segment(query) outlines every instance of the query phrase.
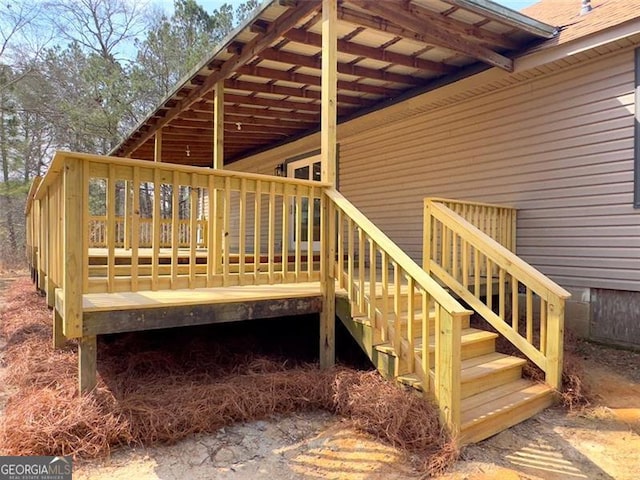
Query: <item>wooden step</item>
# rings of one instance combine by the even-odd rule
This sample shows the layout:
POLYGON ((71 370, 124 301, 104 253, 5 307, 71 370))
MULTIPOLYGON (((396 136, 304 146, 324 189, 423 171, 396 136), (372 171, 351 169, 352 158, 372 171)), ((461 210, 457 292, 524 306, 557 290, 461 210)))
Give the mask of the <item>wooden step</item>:
POLYGON ((460 440, 462 444, 473 443, 483 440, 531 417, 551 405, 554 400, 554 390, 547 385, 523 379, 519 379, 502 385, 467 398, 462 401, 461 429, 460 440))
MULTIPOLYGON (((495 344, 498 334, 474 328, 465 328, 462 330, 461 343, 461 359, 465 360, 495 352, 495 344)), ((435 335, 431 335, 429 338, 430 363, 433 364, 435 357, 435 335)), ((420 356, 422 352, 422 338, 415 341, 414 345, 416 357, 416 361, 420 361, 420 356)))
POLYGON ((527 362, 523 359, 495 352, 464 360, 462 361, 461 384, 461 396, 464 399, 522 378, 522 368, 527 362))

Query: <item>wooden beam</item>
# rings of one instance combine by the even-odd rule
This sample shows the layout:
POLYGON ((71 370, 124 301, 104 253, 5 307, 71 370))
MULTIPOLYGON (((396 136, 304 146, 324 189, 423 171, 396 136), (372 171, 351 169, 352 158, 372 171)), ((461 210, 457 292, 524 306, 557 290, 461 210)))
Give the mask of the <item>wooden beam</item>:
MULTIPOLYGON (((322 96, 321 103, 322 107, 321 126, 321 177, 323 182, 330 183, 335 187, 336 183, 337 121, 337 0, 322 0, 322 96)), ((334 277, 335 249, 335 219, 330 208, 333 204, 323 195, 321 230, 322 241, 321 264, 321 286, 323 298, 323 309, 320 315, 320 368, 327 368, 335 364, 335 281, 334 277)))
MULTIPOLYGON (((281 80, 293 83, 298 83, 308 86, 321 86, 321 77, 307 74, 301 74, 294 71, 277 70, 277 69, 262 67, 253 65, 240 67, 236 72, 240 74, 247 75, 274 80, 281 80)), ((341 90, 347 91, 367 93, 377 95, 392 96, 400 92, 399 90, 375 85, 364 84, 354 81, 337 80, 337 88, 341 90)))
MULTIPOLYGON (((318 123, 321 115, 313 113, 304 113, 292 112, 262 108, 258 108, 243 106, 229 105, 225 105, 225 121, 242 121, 243 118, 253 118, 271 122, 275 122, 285 124, 312 123, 318 123)), ((212 122, 210 111, 210 107, 206 112, 201 110, 189 110, 182 113, 177 118, 180 120, 192 120, 212 122)))
POLYGON ((279 38, 286 32, 319 8, 319 1, 300 2, 296 8, 290 9, 269 25, 266 33, 257 35, 242 48, 241 52, 233 55, 227 60, 222 65, 216 72, 211 74, 202 84, 192 89, 187 96, 176 102, 174 106, 167 110, 166 114, 156 125, 127 145, 126 150, 120 153, 126 155, 148 140, 154 134, 154 130, 160 128, 169 122, 182 111, 187 109, 215 87, 217 83, 231 74, 240 66, 252 59, 262 50, 279 38))
MULTIPOLYGON (((275 132, 287 132, 308 129, 316 123, 301 122, 297 121, 288 122, 277 119, 273 119, 249 116, 230 115, 226 115, 224 120, 225 130, 229 132, 234 132, 238 131, 238 125, 240 125, 240 131, 248 129, 258 128, 263 129, 268 127, 275 132)), ((214 126, 209 122, 198 120, 191 120, 181 118, 172 122, 169 126, 164 128, 168 131, 183 131, 191 129, 213 131, 214 126)))
POLYGON ((180 306, 167 306, 160 308, 148 308, 117 311, 106 311, 86 312, 87 322, 84 330, 86 335, 90 335, 170 328, 177 327, 222 323, 291 316, 317 314, 321 308, 321 300, 318 294, 314 296, 263 300, 240 301, 233 303, 217 303, 180 306))
POLYGON ((155 132, 154 141, 154 157, 153 157, 155 162, 162 162, 162 129, 160 128, 155 132))
MULTIPOLYGON (((343 40, 338 40, 338 51, 343 53, 365 57, 389 63, 443 74, 452 72, 458 69, 458 67, 415 57, 392 52, 378 47, 372 47, 356 43, 343 40)), ((320 47, 322 46, 322 39, 321 35, 301 29, 292 29, 284 34, 284 37, 291 41, 298 43, 320 47)))
POLYGON ((507 71, 513 72, 513 60, 506 57, 484 46, 475 44, 432 24, 427 24, 421 19, 414 16, 406 10, 402 10, 393 4, 368 0, 348 0, 351 4, 371 12, 380 18, 345 9, 348 15, 342 18, 357 25, 364 25, 370 28, 426 43, 446 48, 466 55, 507 71))
MULTIPOLYGON (((379 80, 387 82, 400 83, 408 85, 422 85, 426 80, 410 75, 400 74, 383 70, 358 66, 357 64, 339 62, 337 66, 338 73, 360 77, 379 80)), ((260 53, 260 58, 286 64, 306 67, 321 70, 321 60, 318 58, 290 52, 269 48, 260 53)))
MULTIPOLYGON (((277 99, 260 97, 254 94, 248 95, 243 95, 225 92, 225 100, 227 104, 257 106, 257 107, 278 108, 299 111, 310 114, 314 113, 319 114, 321 110, 320 104, 314 98, 310 101, 304 101, 300 102, 286 99, 277 99)), ((208 102, 204 101, 194 104, 199 107, 208 102)))
POLYGON ((482 0, 441 0, 444 2, 459 8, 471 11, 481 16, 516 29, 521 31, 525 31, 539 37, 550 39, 554 37, 557 33, 557 28, 539 21, 513 10, 498 4, 492 1, 482 0))
MULTIPOLYGON (((272 84, 253 82, 243 80, 229 79, 225 81, 225 88, 242 91, 256 92, 281 95, 300 98, 320 99, 321 95, 319 91, 302 87, 298 88, 272 84)), ((338 95, 338 102, 361 106, 370 106, 375 102, 364 98, 343 94, 338 95)))
POLYGON ((214 91, 213 120, 213 152, 212 167, 215 169, 222 169, 224 165, 224 86, 222 81, 215 84, 214 91))

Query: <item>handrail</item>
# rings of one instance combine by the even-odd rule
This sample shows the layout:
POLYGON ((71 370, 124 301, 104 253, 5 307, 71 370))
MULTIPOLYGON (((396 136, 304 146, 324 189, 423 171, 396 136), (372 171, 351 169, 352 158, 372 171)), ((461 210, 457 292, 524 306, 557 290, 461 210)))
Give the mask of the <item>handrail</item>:
POLYGON ((328 240, 337 239, 337 249, 332 243, 323 250, 332 259, 337 259, 333 271, 339 285, 345 289, 351 304, 351 315, 355 317, 365 315, 371 326, 374 345, 388 342, 396 355, 395 375, 414 374, 420 379, 425 395, 433 390, 443 423, 454 433, 459 431, 461 418, 461 325, 473 313, 464 307, 422 269, 399 247, 361 212, 335 189, 325 189, 324 196, 328 203, 325 207, 329 231, 328 240), (432 361, 429 338, 432 334, 436 339, 436 350, 432 361), (422 338, 421 346, 417 347, 416 340, 422 338), (389 280, 390 270, 393 274, 393 282, 389 280))
MULTIPOLYGON (((68 151, 57 151, 36 193, 35 198, 38 199, 44 194, 40 191, 45 189, 61 172, 64 167, 64 162, 71 158, 84 161, 92 161, 126 167, 145 167, 150 168, 154 166, 165 170, 191 174, 205 174, 212 171, 210 168, 170 163, 157 163, 145 160, 99 155, 68 151)), ((252 180, 260 180, 289 185, 294 184, 306 186, 321 187, 327 187, 331 184, 316 181, 300 179, 294 179, 290 177, 280 177, 262 174, 244 172, 227 170, 215 170, 216 175, 224 177, 252 180)))
MULTIPOLYGON (((428 197, 424 201, 436 202, 444 205, 461 216, 470 223, 483 232, 514 253, 516 249, 516 225, 517 209, 508 206, 489 203, 445 198, 439 197, 428 197)), ((425 248, 429 245, 425 244, 425 248)))
POLYGON ((335 189, 327 189, 324 194, 329 198, 368 235, 375 241, 377 245, 384 249, 391 258, 409 275, 414 278, 418 285, 431 294, 432 298, 450 314, 461 314, 472 313, 451 296, 443 287, 431 277, 410 257, 350 202, 335 189))
POLYGON ((564 302, 571 294, 451 209, 434 199, 425 199, 424 242, 432 247, 426 249, 425 268, 438 278, 468 304, 516 347, 545 372, 547 383, 558 389, 561 383, 564 318, 564 302), (521 310, 520 295, 521 285, 525 296, 524 314, 525 320, 524 332, 520 332, 521 310), (536 319, 534 312, 534 295, 539 296, 540 308, 536 319), (510 301, 511 319, 507 319, 507 308, 510 301), (497 312, 494 303, 494 293, 498 296, 497 312), (498 291, 494 292, 494 286, 497 280, 498 291), (510 285, 510 300, 506 289, 510 285), (537 332, 539 340, 534 340, 537 332))
POLYGON ((498 242, 454 212, 447 207, 432 201, 433 216, 439 220, 447 222, 449 227, 455 226, 462 230, 466 230, 470 238, 466 240, 472 245, 484 252, 490 252, 492 261, 508 272, 517 276, 535 285, 533 289, 540 296, 554 295, 564 299, 570 298, 571 294, 563 288, 529 264, 513 253, 505 248, 498 242))

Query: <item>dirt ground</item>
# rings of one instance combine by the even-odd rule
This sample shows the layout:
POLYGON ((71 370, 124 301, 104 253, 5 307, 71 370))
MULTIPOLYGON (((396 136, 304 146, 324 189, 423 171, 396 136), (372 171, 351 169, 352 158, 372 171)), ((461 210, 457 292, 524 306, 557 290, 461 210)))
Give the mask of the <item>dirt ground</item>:
MULTIPOLYGON (((260 479, 287 480, 310 479, 391 480, 420 478, 402 453, 372 437, 355 431, 338 418, 322 411, 236 425, 219 430, 216 434, 196 436, 174 445, 148 448, 129 448, 115 451, 108 460, 75 463, 74 479, 124 479, 151 480, 193 479, 248 480, 260 479)), ((570 414, 559 408, 549 409, 533 418, 481 443, 465 448, 460 459, 450 473, 440 478, 449 480, 520 479, 605 479, 636 480, 640 471, 640 354, 581 342, 580 349, 588 376, 586 380, 596 395, 595 403, 579 414, 570 414)), ((9 392, 4 391, 0 368, 0 410, 9 392)), ((0 294, 10 281, 0 276, 0 294)))

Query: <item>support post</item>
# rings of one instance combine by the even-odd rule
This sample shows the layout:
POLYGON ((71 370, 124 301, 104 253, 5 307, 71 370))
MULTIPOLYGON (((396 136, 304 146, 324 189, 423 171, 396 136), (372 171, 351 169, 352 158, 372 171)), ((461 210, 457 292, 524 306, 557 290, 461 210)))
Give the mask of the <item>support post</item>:
MULTIPOLYGON (((213 169, 224 169, 224 84, 221 80, 214 87, 213 124, 213 169)), ((224 192, 216 188, 214 197, 208 200, 213 201, 215 219, 209 219, 210 227, 214 229, 214 273, 218 274, 222 273, 222 265, 224 238, 223 230, 224 218, 224 192)))
POLYGON ((54 350, 57 349, 62 348, 66 340, 63 331, 63 318, 55 307, 53 309, 53 346, 54 350))
MULTIPOLYGON (((322 62, 321 85, 321 168, 322 181, 329 183, 336 188, 336 158, 337 102, 337 0, 323 0, 322 7, 322 62)), ((323 309, 320 315, 320 368, 327 368, 335 364, 335 272, 336 250, 336 221, 333 208, 326 195, 322 200, 321 243, 322 247, 321 258, 321 285, 323 300, 323 309)))
POLYGON ((155 133, 154 142, 154 161, 159 163, 162 162, 162 129, 158 129, 155 133))
POLYGON ((83 174, 84 162, 78 159, 70 158, 65 161, 64 174, 63 193, 64 197, 62 226, 63 230, 63 248, 62 283, 64 299, 63 306, 63 325, 64 335, 68 338, 76 338, 82 336, 83 275, 85 274, 82 263, 84 248, 86 248, 85 239, 83 235, 83 184, 84 178, 83 174))
POLYGON ((560 390, 562 386, 563 358, 564 318, 564 299, 557 298, 552 301, 548 301, 547 306, 547 331, 546 354, 547 358, 546 383, 555 389, 560 390))
POLYGON ((79 339, 78 346, 78 363, 79 385, 80 394, 87 393, 94 389, 97 383, 97 337, 95 336, 84 336, 79 339))

